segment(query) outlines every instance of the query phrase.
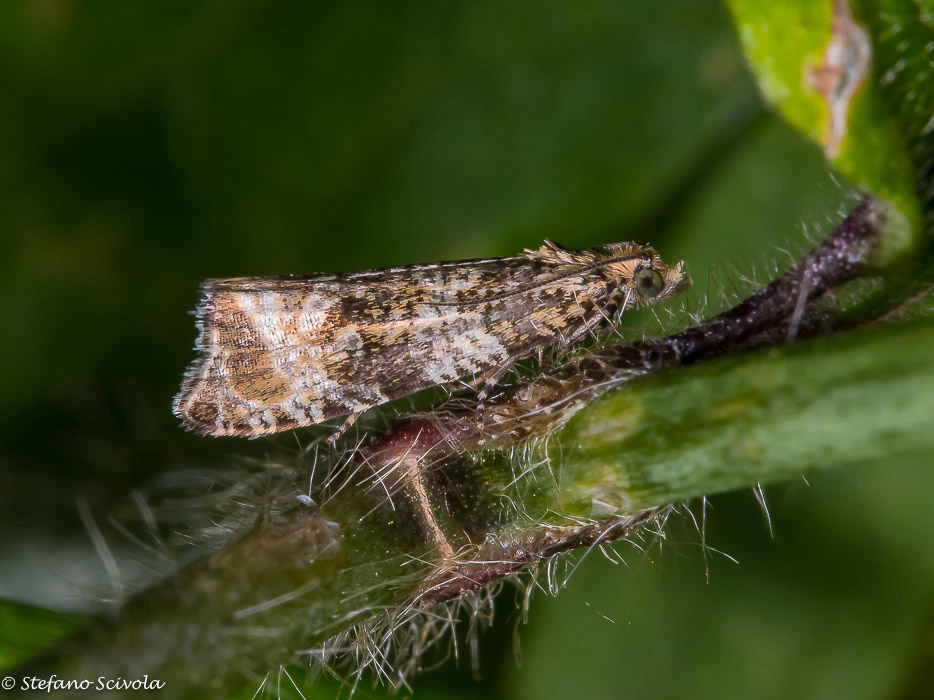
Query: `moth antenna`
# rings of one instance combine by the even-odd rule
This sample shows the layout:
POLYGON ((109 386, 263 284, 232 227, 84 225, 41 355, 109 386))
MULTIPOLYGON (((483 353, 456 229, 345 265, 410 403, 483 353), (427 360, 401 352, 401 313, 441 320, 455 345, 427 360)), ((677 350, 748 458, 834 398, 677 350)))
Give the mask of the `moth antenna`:
POLYGON ((336 431, 327 438, 327 442, 332 445, 351 427, 352 427, 363 413, 362 411, 360 412, 351 413, 343 422, 336 431))

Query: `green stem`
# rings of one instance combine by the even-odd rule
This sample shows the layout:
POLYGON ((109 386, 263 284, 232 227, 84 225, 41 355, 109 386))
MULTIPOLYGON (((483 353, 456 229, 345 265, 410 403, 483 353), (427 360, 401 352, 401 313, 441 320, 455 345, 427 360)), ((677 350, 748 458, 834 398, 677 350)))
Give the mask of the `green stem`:
POLYGON ((596 401, 576 415, 559 435, 551 454, 561 453, 563 507, 575 515, 589 512, 596 493, 603 502, 611 498, 627 509, 647 508, 705 494, 785 479, 812 469, 832 469, 870 461, 887 462, 909 453, 934 450, 934 432, 929 428, 934 409, 934 324, 924 323, 874 329, 734 357, 634 381, 596 401))
POLYGON ((320 508, 297 507, 259 526, 225 551, 190 566, 174 579, 135 598, 115 621, 103 621, 30 668, 35 675, 148 675, 166 680, 166 697, 184 697, 190 688, 214 688, 219 697, 254 674, 257 684, 267 671, 365 620, 396 620, 422 605, 460 596, 493 570, 501 576, 562 551, 633 532, 624 514, 728 489, 784 479, 812 469, 839 468, 869 460, 882 464, 912 453, 934 451, 934 409, 934 322, 916 321, 904 325, 860 331, 732 357, 639 379, 612 391, 583 409, 547 445, 548 463, 532 452, 522 461, 529 470, 517 480, 515 455, 488 452, 479 463, 456 453, 424 474, 439 520, 461 564, 441 561, 433 534, 413 514, 413 501, 399 491, 391 501, 375 489, 344 488, 320 508), (462 533, 480 531, 474 545, 462 533), (456 518, 460 529, 444 527, 456 518))

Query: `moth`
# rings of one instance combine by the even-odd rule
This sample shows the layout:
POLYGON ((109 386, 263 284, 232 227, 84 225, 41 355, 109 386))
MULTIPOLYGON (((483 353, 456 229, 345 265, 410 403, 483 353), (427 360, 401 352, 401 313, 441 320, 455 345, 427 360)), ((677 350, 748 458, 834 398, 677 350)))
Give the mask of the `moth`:
POLYGON ((513 257, 444 262, 330 275, 212 279, 202 283, 200 301, 194 313, 199 334, 195 348, 198 355, 187 371, 172 408, 185 428, 203 435, 256 437, 349 415, 332 438, 332 442, 367 409, 435 385, 448 385, 468 376, 484 388, 478 393, 478 421, 482 423, 484 398, 517 360, 542 353, 548 347, 565 348, 612 329, 624 311, 670 298, 690 285, 681 262, 667 267, 651 246, 631 242, 610 244, 584 250, 570 250, 548 240, 539 248, 513 257))

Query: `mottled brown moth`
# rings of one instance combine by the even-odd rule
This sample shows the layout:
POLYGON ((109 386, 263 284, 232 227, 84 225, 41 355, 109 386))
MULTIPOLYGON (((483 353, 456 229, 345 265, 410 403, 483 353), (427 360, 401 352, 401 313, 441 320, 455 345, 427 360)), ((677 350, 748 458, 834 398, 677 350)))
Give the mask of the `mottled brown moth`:
POLYGON ((216 279, 204 281, 196 314, 198 331, 197 357, 188 370, 172 408, 187 429, 206 435, 261 436, 350 414, 333 439, 367 409, 433 386, 449 384, 470 375, 485 385, 478 398, 478 421, 486 394, 517 360, 541 353, 548 347, 564 348, 612 328, 625 310, 655 303, 672 296, 689 285, 682 262, 667 267, 651 247, 637 243, 616 243, 585 250, 569 250, 547 240, 541 247, 514 257, 437 263, 331 275, 216 279))

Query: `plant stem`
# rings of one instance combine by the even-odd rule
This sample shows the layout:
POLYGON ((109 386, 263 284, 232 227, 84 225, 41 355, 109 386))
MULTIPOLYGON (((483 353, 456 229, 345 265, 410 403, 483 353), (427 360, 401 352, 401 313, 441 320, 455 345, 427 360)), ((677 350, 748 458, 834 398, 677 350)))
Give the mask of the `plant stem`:
POLYGON ((254 674, 255 683, 269 669, 385 610, 397 616, 452 598, 555 554, 627 535, 653 513, 644 510, 695 496, 784 479, 811 469, 839 468, 871 460, 882 465, 914 453, 934 451, 930 419, 934 411, 934 322, 914 321, 904 325, 860 331, 722 359, 640 379, 609 392, 583 410, 547 444, 548 463, 530 453, 527 473, 517 480, 514 461, 492 452, 477 464, 465 457, 449 458, 427 473, 432 496, 450 539, 458 548, 456 560, 440 560, 430 534, 420 529, 402 489, 389 499, 373 490, 345 488, 319 509, 296 508, 257 527, 222 553, 193 564, 175 578, 135 598, 115 621, 103 620, 28 671, 33 674, 149 675, 167 680, 175 689, 213 686, 221 693, 254 674), (484 534, 471 542, 463 533, 484 528, 484 534), (501 502, 520 503, 520 508, 494 507, 501 502))
POLYGON ((812 469, 834 469, 863 462, 896 460, 903 454, 934 449, 934 432, 929 429, 934 410, 934 325, 927 322, 835 336, 713 362, 636 381, 595 401, 576 416, 556 439, 562 466, 562 502, 571 513, 588 513, 594 489, 609 490, 625 510, 647 508, 704 494, 785 479, 812 469))

